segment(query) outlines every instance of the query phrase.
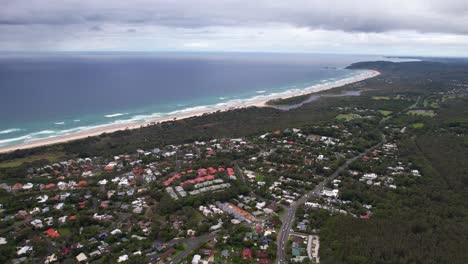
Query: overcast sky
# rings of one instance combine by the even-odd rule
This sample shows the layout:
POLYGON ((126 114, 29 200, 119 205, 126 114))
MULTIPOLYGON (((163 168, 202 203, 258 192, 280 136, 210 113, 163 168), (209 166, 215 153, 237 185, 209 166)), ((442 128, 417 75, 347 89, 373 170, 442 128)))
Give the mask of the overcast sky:
POLYGON ((234 51, 345 53, 397 55, 468 56, 468 0, 279 0, 92 0, 0 0, 0 50, 8 51, 234 51))

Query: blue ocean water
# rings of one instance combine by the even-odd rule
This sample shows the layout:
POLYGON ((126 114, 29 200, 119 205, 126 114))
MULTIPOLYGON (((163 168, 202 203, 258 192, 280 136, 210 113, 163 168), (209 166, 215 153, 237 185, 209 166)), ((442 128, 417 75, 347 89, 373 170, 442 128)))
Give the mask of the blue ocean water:
POLYGON ((111 124, 136 123, 197 109, 210 109, 220 105, 227 105, 258 96, 263 96, 324 83, 331 83, 341 79, 354 76, 361 72, 343 69, 353 62, 382 59, 374 56, 321 55, 313 54, 196 53, 42 53, 0 54, 0 147, 16 145, 40 139, 72 134, 111 124))

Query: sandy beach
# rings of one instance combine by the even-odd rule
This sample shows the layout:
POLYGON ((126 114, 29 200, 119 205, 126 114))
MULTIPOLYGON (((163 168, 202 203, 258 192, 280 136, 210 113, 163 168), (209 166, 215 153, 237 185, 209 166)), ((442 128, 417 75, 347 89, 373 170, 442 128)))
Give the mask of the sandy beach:
POLYGON ((226 105, 222 105, 209 109, 197 110, 169 116, 157 118, 144 122, 137 123, 117 124, 104 125, 104 126, 94 129, 73 134, 41 139, 26 143, 10 146, 0 147, 0 153, 10 152, 19 149, 24 149, 66 142, 93 136, 97 136, 102 134, 115 132, 121 130, 136 129, 162 122, 177 120, 193 117, 216 112, 249 107, 253 106, 260 107, 268 107, 265 103, 273 99, 287 98, 302 95, 315 93, 343 86, 349 84, 365 80, 380 75, 378 71, 368 70, 357 76, 344 79, 331 83, 322 84, 316 85, 302 89, 297 89, 269 95, 260 95, 240 103, 226 105))

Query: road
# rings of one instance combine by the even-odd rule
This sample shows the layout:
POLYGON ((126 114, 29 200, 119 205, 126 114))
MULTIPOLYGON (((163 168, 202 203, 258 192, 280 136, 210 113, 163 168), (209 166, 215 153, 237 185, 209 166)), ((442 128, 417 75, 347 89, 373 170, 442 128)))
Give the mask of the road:
POLYGON ((287 210, 287 214, 283 217, 282 221, 283 221, 278 238, 277 251, 277 264, 283 264, 288 263, 286 259, 286 253, 285 251, 287 243, 291 230, 291 226, 294 221, 296 211, 298 207, 308 201, 309 197, 314 196, 318 196, 326 184, 330 181, 337 177, 341 171, 348 167, 351 163, 358 159, 362 157, 369 152, 382 145, 386 141, 384 136, 381 141, 377 144, 368 149, 356 156, 347 160, 345 163, 335 170, 333 174, 326 178, 321 182, 312 190, 300 197, 297 201, 290 205, 287 210))

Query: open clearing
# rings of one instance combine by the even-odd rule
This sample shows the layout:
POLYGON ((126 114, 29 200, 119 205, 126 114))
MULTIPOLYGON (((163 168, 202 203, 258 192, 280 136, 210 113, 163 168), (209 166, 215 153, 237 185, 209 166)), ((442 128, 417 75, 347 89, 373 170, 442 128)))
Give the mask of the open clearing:
POLYGON ((388 116, 392 114, 393 112, 392 111, 384 110, 379 110, 378 112, 384 116, 388 116))
POLYGON ((26 162, 31 162, 33 161, 46 159, 50 161, 51 162, 55 162, 59 160, 64 154, 65 153, 58 152, 56 153, 34 155, 24 158, 11 160, 6 162, 0 162, 0 168, 6 168, 17 167, 21 165, 26 162))
POLYGON ((434 117, 436 115, 434 111, 432 110, 411 110, 407 112, 410 115, 422 116, 429 117, 434 117))
POLYGON ((360 116, 356 114, 351 114, 351 113, 349 114, 340 114, 334 118, 338 119, 336 120, 351 120, 357 118, 361 117, 360 116))

